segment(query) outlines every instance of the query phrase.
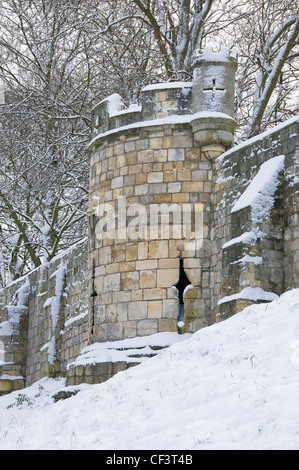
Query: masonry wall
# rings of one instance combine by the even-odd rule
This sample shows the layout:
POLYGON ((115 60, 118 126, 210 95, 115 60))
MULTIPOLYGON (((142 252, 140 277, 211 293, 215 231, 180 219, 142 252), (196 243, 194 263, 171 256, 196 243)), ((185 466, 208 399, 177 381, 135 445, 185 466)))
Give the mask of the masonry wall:
POLYGON ((293 119, 272 130, 249 140, 245 143, 225 153, 217 159, 215 170, 215 223, 212 231, 213 261, 215 273, 214 296, 214 307, 218 319, 225 318, 239 311, 254 301, 269 301, 286 291, 299 285, 299 268, 298 261, 299 253, 298 196, 299 192, 298 167, 299 158, 298 147, 298 119, 293 119), (238 211, 233 211, 233 207, 257 174, 262 164, 276 157, 284 157, 284 169, 279 173, 277 188, 272 201, 274 205, 270 208, 264 207, 265 215, 257 224, 252 214, 252 207, 248 206, 238 211), (250 234, 259 232, 263 234, 252 238, 250 234))
POLYGON ((145 90, 142 100, 142 106, 133 117, 129 110, 116 114, 115 118, 105 119, 110 104, 104 101, 95 110, 93 120, 101 126, 94 131, 94 138, 90 147, 91 161, 89 236, 90 296, 90 335, 97 341, 117 340, 130 337, 148 335, 165 331, 178 331, 179 297, 176 287, 181 277, 180 259, 191 288, 187 290, 184 297, 185 319, 184 331, 193 332, 214 322, 211 309, 210 246, 209 242, 213 193, 213 164, 196 144, 191 126, 185 116, 190 111, 189 84, 170 84, 170 90, 165 83, 157 89, 145 90), (173 231, 174 216, 170 213, 170 233, 161 233, 161 224, 153 234, 154 227, 150 217, 151 210, 165 204, 171 211, 175 206, 182 216, 185 207, 189 208, 193 218, 197 211, 202 218, 202 238, 200 247, 190 248, 189 239, 181 232, 177 237, 173 231), (101 221, 103 217, 103 204, 109 205, 115 212, 118 226, 121 211, 128 211, 124 227, 129 227, 140 210, 145 210, 144 226, 137 225, 135 239, 125 231, 124 236, 119 241, 115 235, 107 233, 105 239, 100 238, 107 229, 101 221), (124 197, 125 205, 118 209, 124 197), (133 118, 140 124, 134 127, 133 118), (175 113, 175 120, 170 120, 175 113), (114 119, 118 120, 114 127, 114 119))
POLYGON ((88 328, 87 249, 87 241, 85 240, 55 258, 55 259, 4 289, 0 293, 0 339, 5 345, 4 363, 0 363, 0 390, 22 388, 29 385, 45 376, 64 376, 67 364, 74 361, 88 341, 88 328))

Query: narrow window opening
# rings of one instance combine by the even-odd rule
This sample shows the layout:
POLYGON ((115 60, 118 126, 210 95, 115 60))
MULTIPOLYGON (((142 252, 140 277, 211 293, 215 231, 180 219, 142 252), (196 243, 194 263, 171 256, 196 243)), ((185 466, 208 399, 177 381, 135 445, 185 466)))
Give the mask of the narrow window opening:
POLYGON ((90 296, 91 298, 91 309, 90 328, 90 332, 92 336, 93 334, 95 322, 95 297, 99 296, 98 295, 95 288, 95 262, 93 259, 92 268, 92 292, 90 296))
POLYGON ((180 259, 180 268, 179 280, 175 287, 177 288, 179 295, 179 316, 178 320, 179 322, 184 320, 185 313, 184 306, 184 301, 183 294, 186 287, 191 284, 188 278, 184 269, 183 259, 180 259))
POLYGON ((216 89, 216 79, 213 79, 212 95, 212 99, 213 103, 215 101, 216 89))

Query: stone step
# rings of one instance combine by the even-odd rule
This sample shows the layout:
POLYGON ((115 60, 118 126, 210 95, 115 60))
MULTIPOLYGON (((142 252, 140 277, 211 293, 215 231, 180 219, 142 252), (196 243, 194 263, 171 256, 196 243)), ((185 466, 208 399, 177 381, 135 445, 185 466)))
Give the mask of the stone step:
POLYGON ((129 368, 140 364, 140 362, 132 362, 128 363, 125 361, 118 362, 104 362, 100 363, 83 365, 73 366, 68 369, 66 373, 66 386, 75 385, 79 385, 83 383, 92 384, 97 384, 102 383, 108 380, 116 374, 129 368))
POLYGON ((22 376, 18 376, 7 374, 2 374, 4 375, 0 375, 0 396, 2 396, 12 392, 15 391, 25 388, 25 380, 22 376))
POLYGON ((78 385, 82 383, 95 384, 105 382, 119 372, 123 371, 140 364, 143 360, 151 358, 157 355, 160 350, 166 348, 167 346, 162 347, 152 346, 143 346, 145 347, 127 348, 118 348, 112 349, 116 352, 124 353, 128 360, 100 362, 93 364, 92 363, 84 365, 76 365, 69 367, 66 377, 67 379, 66 384, 67 386, 74 385, 78 385))
POLYGON ((180 335, 175 333, 166 333, 166 337, 162 332, 158 334, 145 337, 141 337, 112 342, 102 343, 96 343, 84 349, 76 361, 68 366, 65 377, 67 386, 76 385, 83 383, 93 384, 105 382, 119 372, 127 370, 128 368, 136 366, 160 353, 163 349, 168 348, 171 344, 188 338, 191 334, 180 335))

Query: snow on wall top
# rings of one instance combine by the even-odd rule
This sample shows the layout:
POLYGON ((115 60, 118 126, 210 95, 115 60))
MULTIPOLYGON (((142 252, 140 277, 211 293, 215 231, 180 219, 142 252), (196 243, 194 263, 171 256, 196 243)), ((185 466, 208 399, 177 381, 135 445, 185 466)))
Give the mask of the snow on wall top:
POLYGON ((197 50, 194 55, 194 64, 202 62, 219 62, 224 63, 222 62, 232 63, 237 62, 237 55, 236 51, 227 47, 222 45, 219 51, 214 49, 213 45, 208 45, 202 50, 197 50))
POLYGON ((174 89, 183 88, 190 88, 193 86, 193 82, 174 81, 176 82, 168 82, 152 84, 148 85, 142 89, 142 92, 158 90, 174 89))
POLYGON ((217 162, 221 164, 225 159, 227 157, 233 153, 247 147, 249 147, 253 144, 257 142, 261 141, 272 134, 288 126, 293 123, 299 121, 299 114, 279 124, 273 128, 269 129, 266 131, 245 141, 241 142, 237 145, 228 150, 221 155, 217 158, 217 162))
POLYGON ((162 118, 143 121, 139 121, 131 124, 111 129, 94 136, 88 145, 88 148, 92 146, 96 141, 117 133, 139 128, 146 127, 159 126, 177 124, 190 124, 193 120, 200 119, 224 119, 233 121, 233 118, 225 113, 209 111, 204 112, 200 112, 192 114, 178 115, 173 115, 162 118))
MULTIPOLYGON (((182 124, 182 115, 184 123, 191 123, 193 119, 200 119, 204 117, 195 114, 199 112, 209 112, 204 119, 231 119, 234 114, 230 105, 232 93, 225 93, 220 100, 217 100, 217 106, 212 106, 214 99, 214 93, 225 90, 225 84, 223 90, 214 84, 208 83, 211 99, 204 100, 200 109, 196 100, 199 91, 193 86, 199 81, 195 74, 194 81, 178 81, 149 84, 141 90, 140 106, 136 103, 126 108, 121 96, 116 93, 105 99, 95 106, 93 113, 93 127, 89 147, 97 140, 116 132, 130 129, 134 126, 152 125, 173 124, 173 118, 178 123, 182 124), (162 118, 170 118, 170 122, 161 122, 162 118)), ((214 51, 210 45, 196 55, 196 60, 210 61, 215 74, 214 67, 215 63, 232 66, 237 64, 236 53, 228 48, 223 46, 219 51, 214 51)), ((221 122, 221 127, 227 132, 228 123, 221 122)))
POLYGON ((261 221, 263 217, 267 216, 267 215, 273 206, 275 193, 279 184, 278 178, 281 171, 283 171, 285 163, 285 155, 279 155, 279 156, 272 158, 261 165, 260 169, 245 191, 234 205, 231 212, 233 213, 251 205, 252 211, 252 217, 256 219, 256 222, 261 221))

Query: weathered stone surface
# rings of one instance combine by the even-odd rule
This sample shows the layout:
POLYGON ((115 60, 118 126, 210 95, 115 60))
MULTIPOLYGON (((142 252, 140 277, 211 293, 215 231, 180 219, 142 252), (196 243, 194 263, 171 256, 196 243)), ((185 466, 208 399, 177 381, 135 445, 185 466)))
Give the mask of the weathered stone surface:
POLYGON ((150 320, 144 320, 139 322, 138 325, 137 330, 137 334, 140 336, 145 336, 154 334, 158 332, 158 326, 156 321, 154 320, 148 319, 150 320))
POLYGON ((148 318, 160 318, 162 317, 162 313, 163 305, 162 301, 150 301, 148 305, 148 318))
POLYGON ((147 318, 148 310, 147 312, 148 306, 148 302, 142 301, 138 301, 134 302, 131 302, 128 307, 128 319, 131 320, 139 320, 147 318))

